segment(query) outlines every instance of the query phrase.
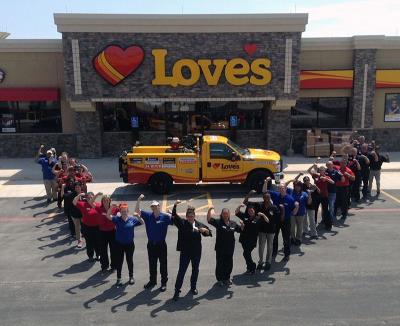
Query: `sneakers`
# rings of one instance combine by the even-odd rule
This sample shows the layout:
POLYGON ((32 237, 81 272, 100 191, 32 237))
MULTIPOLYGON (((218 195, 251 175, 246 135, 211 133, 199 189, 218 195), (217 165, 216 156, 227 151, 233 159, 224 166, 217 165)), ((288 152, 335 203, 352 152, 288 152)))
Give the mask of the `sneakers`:
POLYGON ((130 277, 128 283, 130 285, 131 285, 135 284, 135 280, 134 277, 130 277))
POLYGON ((193 288, 190 290, 193 295, 198 295, 198 290, 195 288, 193 288))
POLYGON ((149 281, 148 283, 144 285, 144 289, 149 289, 153 288, 156 284, 155 282, 149 281))
POLYGON ((175 290, 175 292, 173 298, 172 298, 174 301, 178 301, 179 299, 180 290, 175 290))
POLYGON ((118 288, 122 287, 123 283, 122 285, 121 279, 117 279, 117 280, 115 284, 116 287, 118 288))
POLYGON ((78 240, 77 244, 77 248, 82 248, 82 241, 80 240, 78 240))

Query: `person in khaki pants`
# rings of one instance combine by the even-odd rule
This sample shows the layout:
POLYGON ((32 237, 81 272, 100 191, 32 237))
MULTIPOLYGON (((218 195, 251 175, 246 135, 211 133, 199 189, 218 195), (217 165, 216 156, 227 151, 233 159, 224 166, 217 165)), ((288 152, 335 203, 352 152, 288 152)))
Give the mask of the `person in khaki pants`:
POLYGON ((43 154, 44 145, 41 145, 35 157, 35 161, 42 166, 43 181, 45 187, 47 199, 47 203, 50 203, 52 199, 55 201, 57 200, 57 192, 58 188, 57 179, 55 175, 52 170, 53 166, 56 164, 56 160, 53 156, 53 151, 49 150, 45 153, 47 154, 43 154))
POLYGON ((388 154, 382 156, 379 152, 379 146, 376 146, 375 151, 372 151, 368 157, 370 161, 370 170, 368 186, 368 193, 371 194, 372 187, 373 183, 373 179, 375 178, 376 184, 376 190, 377 190, 376 194, 379 195, 380 193, 380 184, 381 168, 383 163, 386 162, 388 163, 390 161, 389 156, 388 154))

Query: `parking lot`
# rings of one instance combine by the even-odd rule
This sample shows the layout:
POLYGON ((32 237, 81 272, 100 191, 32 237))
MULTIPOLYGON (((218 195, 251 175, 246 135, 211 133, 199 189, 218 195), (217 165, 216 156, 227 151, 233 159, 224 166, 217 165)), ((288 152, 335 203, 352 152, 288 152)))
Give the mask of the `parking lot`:
MULTIPOLYGON (((25 177, 24 169, 6 174, 4 165, 0 188, 0 325, 114 325, 119 324, 148 325, 158 323, 162 325, 193 324, 223 324, 246 325, 250 324, 299 325, 400 325, 400 319, 400 233, 399 229, 400 193, 399 172, 388 171, 381 195, 352 208, 345 224, 337 223, 330 233, 319 228, 320 239, 313 241, 306 239, 301 247, 292 247, 292 255, 289 263, 280 262, 284 255, 280 252, 270 271, 251 276, 243 275, 245 267, 241 246, 237 243, 234 259, 233 284, 229 289, 216 287, 214 273, 215 263, 214 238, 203 238, 203 250, 198 287, 199 295, 194 297, 189 294, 189 272, 186 276, 181 301, 171 302, 179 257, 176 249, 177 230, 173 225, 168 232, 169 283, 166 293, 160 293, 155 287, 151 292, 142 288, 148 280, 147 241, 144 226, 136 229, 134 263, 136 284, 115 288, 116 274, 100 275, 100 265, 87 262, 84 248, 79 251, 68 236, 68 227, 62 212, 58 210, 55 203, 48 205, 39 190, 43 187, 36 176, 25 177)), ((218 212, 223 206, 235 210, 245 194, 243 187, 237 185, 177 186, 172 194, 165 196, 153 196, 147 188, 122 184, 108 171, 88 189, 111 193, 116 201, 127 200, 132 210, 137 196, 143 191, 146 196, 142 208, 149 208, 149 200, 156 199, 161 202, 163 210, 168 210, 176 199, 185 201, 179 211, 184 212, 187 202, 196 207, 198 219, 204 222, 207 208, 213 204, 218 212)), ((127 281, 127 270, 124 264, 123 281, 127 281)), ((298 172, 292 169, 289 176, 298 172)), ((258 256, 255 249, 253 259, 258 256)))

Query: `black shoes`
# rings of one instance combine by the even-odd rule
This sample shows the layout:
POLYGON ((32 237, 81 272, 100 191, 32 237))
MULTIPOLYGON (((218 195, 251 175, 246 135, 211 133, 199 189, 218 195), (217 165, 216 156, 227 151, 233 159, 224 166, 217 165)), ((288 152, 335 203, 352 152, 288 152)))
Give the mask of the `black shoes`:
POLYGON ((135 281, 134 277, 130 277, 128 283, 128 284, 132 285, 135 284, 135 281))
POLYGON ((88 260, 90 263, 95 263, 96 261, 93 257, 89 257, 88 260))
POLYGON ((265 272, 266 271, 270 270, 271 266, 272 265, 268 262, 266 262, 264 268, 265 272))
POLYGON ((123 283, 122 285, 121 279, 117 279, 117 280, 115 284, 116 287, 118 288, 122 287, 123 283))
POLYGON ((198 295, 198 290, 195 288, 193 288, 190 290, 193 295, 198 295))
POLYGON ((263 268, 263 263, 259 263, 256 268, 258 270, 262 270, 263 268))
POLYGON ((318 236, 314 235, 315 236, 311 236, 310 239, 313 240, 317 240, 318 238, 318 236))
POLYGON ((144 289, 149 289, 153 288, 156 284, 155 282, 149 281, 148 283, 144 285, 144 289))
POLYGON ((281 260, 284 262, 288 262, 290 258, 289 256, 283 256, 285 257, 281 260))
POLYGON ((165 292, 167 288, 166 285, 167 284, 162 284, 160 288, 160 292, 165 292))
POLYGON ((178 301, 179 299, 180 290, 175 290, 175 292, 173 298, 172 298, 174 301, 178 301))
POLYGON ((255 274, 255 270, 247 270, 245 273, 245 275, 254 275, 255 274))
POLYGON ((232 285, 232 281, 229 279, 224 281, 223 282, 224 285, 230 287, 228 286, 232 285))

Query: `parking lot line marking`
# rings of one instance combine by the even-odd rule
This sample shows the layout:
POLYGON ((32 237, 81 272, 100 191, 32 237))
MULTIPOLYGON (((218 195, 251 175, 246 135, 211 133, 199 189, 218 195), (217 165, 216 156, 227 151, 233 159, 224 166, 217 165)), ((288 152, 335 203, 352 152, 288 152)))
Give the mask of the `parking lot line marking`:
POLYGON ((382 190, 381 189, 381 193, 385 195, 390 198, 396 202, 400 204, 400 199, 397 198, 382 190))
MULTIPOLYGON (((209 201, 209 197, 210 197, 209 193, 203 193, 205 194, 201 194, 197 196, 190 198, 191 199, 181 201, 181 204, 186 203, 188 203, 194 200, 202 198, 207 198, 208 203, 209 201)), ((164 212, 167 208, 168 209, 173 207, 173 203, 172 205, 167 205, 167 201, 166 199, 166 204, 167 206, 165 207, 164 212)))

